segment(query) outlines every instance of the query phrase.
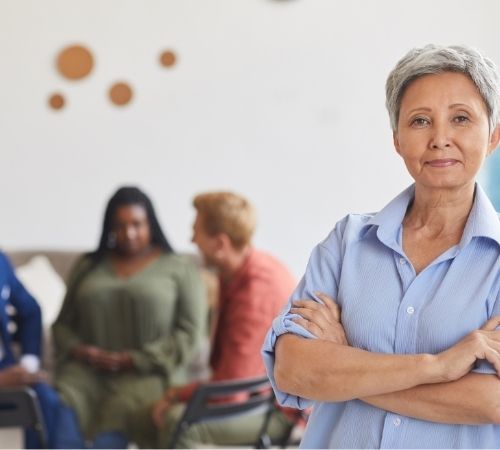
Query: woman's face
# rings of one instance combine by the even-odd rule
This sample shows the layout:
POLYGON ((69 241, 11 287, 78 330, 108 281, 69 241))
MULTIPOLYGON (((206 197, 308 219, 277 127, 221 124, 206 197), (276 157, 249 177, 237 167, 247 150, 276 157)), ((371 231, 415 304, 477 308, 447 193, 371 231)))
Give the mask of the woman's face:
POLYGON ((474 83, 466 76, 460 73, 445 72, 441 74, 426 75, 413 81, 407 88, 401 102, 398 128, 394 135, 395 148, 403 159, 410 174, 418 185, 433 189, 451 189, 463 187, 474 183, 477 174, 486 156, 494 150, 499 141, 499 128, 490 133, 486 106, 474 83))
POLYGON ((139 204, 134 204, 118 207, 115 212, 113 222, 113 231, 116 236, 116 248, 119 252, 130 256, 139 254, 149 247, 151 243, 151 232, 147 213, 144 207, 139 204))

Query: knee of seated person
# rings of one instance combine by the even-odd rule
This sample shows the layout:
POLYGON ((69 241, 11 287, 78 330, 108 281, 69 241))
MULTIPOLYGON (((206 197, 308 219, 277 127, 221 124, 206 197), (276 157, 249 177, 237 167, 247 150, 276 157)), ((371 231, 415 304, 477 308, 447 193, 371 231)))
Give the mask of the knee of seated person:
POLYGON ((165 418, 162 427, 158 431, 158 443, 160 448, 165 448, 169 445, 170 441, 185 410, 186 406, 184 403, 179 403, 172 406, 165 416, 165 418))

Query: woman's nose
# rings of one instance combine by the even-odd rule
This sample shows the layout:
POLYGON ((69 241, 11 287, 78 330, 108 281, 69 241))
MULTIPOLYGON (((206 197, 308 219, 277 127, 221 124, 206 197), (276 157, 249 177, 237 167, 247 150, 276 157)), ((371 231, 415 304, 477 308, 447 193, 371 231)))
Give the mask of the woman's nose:
POLYGON ((438 150, 448 148, 451 146, 451 131, 447 125, 443 124, 435 123, 432 128, 432 133, 429 145, 432 150, 438 150))
POLYGON ((136 234, 136 229, 132 226, 126 228, 126 235, 128 239, 131 239, 135 238, 136 234))

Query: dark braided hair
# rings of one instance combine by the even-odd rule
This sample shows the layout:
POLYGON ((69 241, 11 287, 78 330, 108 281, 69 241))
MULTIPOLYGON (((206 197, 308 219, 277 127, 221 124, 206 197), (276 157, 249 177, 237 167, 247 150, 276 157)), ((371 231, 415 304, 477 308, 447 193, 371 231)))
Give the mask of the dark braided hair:
POLYGON ((105 212, 102 231, 100 241, 96 250, 85 254, 82 258, 90 258, 90 262, 85 269, 79 273, 68 288, 67 296, 73 295, 76 290, 85 277, 96 268, 99 263, 110 249, 108 243, 109 234, 112 230, 113 221, 116 210, 122 206, 135 205, 139 205, 143 206, 146 212, 150 228, 151 236, 151 243, 157 246, 165 253, 174 253, 159 224, 151 201, 146 194, 136 187, 126 186, 118 189, 108 202, 105 212))
POLYGON ((139 205, 145 208, 150 228, 151 234, 151 244, 155 245, 166 253, 173 253, 173 249, 163 233, 159 223, 151 201, 146 194, 136 187, 132 186, 125 186, 118 189, 114 195, 109 200, 105 211, 103 225, 100 241, 96 250, 89 255, 95 260, 100 260, 109 250, 108 240, 109 236, 112 231, 113 221, 116 211, 119 207, 131 205, 139 205))

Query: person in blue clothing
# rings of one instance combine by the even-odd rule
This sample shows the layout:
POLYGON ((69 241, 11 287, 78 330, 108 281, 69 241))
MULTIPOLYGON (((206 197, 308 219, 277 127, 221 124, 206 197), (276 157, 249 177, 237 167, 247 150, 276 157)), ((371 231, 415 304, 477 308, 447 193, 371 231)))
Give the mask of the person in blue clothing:
POLYGON ((284 311, 274 322, 263 349, 267 370, 281 404, 294 407, 314 406, 301 445, 305 448, 500 448, 500 329, 500 216, 475 179, 481 167, 500 142, 500 78, 493 63, 471 47, 430 45, 411 50, 392 70, 386 84, 386 103, 390 118, 394 145, 414 182, 377 214, 350 214, 337 223, 330 235, 313 250, 305 274, 284 311))
MULTIPOLYGON (((40 369, 42 330, 41 310, 38 304, 17 278, 7 257, 0 251, 0 388, 7 388, 25 386, 29 385, 35 390, 42 410, 46 427, 47 443, 51 449, 56 445, 54 441, 59 402, 58 395, 49 385, 43 382, 44 376, 40 369), (20 345, 21 355, 15 356, 13 349, 13 343, 17 341, 20 345), (9 322, 15 325, 14 330, 10 329, 9 322)), ((33 429, 27 429, 25 433, 25 447, 29 449, 42 448, 37 432, 33 429)))

